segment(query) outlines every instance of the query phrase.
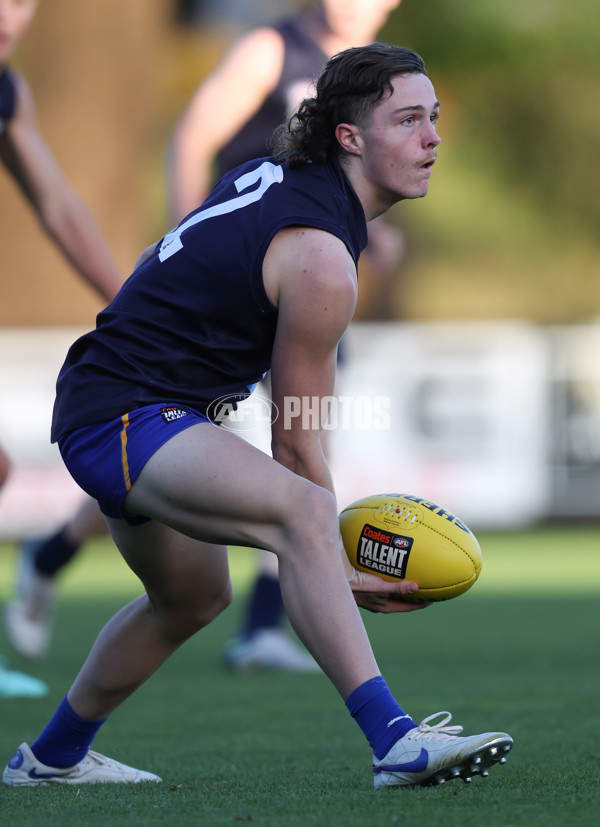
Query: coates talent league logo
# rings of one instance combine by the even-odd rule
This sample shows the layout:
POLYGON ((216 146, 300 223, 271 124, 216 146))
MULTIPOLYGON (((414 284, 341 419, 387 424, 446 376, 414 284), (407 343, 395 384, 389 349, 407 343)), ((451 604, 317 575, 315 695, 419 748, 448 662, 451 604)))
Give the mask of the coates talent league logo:
POLYGON ((405 579, 407 566, 414 538, 391 533, 365 523, 359 538, 357 552, 357 561, 359 565, 366 569, 400 579, 405 579))

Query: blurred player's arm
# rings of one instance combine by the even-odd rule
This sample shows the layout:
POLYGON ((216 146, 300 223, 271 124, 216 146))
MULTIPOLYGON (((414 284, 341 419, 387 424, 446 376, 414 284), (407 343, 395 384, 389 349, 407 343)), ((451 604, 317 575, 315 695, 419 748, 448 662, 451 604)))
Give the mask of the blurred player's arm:
POLYGON ((404 235, 400 229, 389 221, 388 217, 384 215, 371 220, 368 224, 368 245, 360 261, 366 259, 368 263, 378 270, 380 275, 387 276, 394 275, 404 256, 405 250, 405 242, 404 235))
POLYGON ((122 283, 121 274, 106 245, 94 218, 89 210, 69 184, 38 129, 33 96, 25 79, 17 74, 17 110, 0 139, 0 159, 34 209, 43 227, 75 269, 107 301, 112 300, 122 283))
POLYGON ((136 261, 133 270, 134 272, 151 256, 156 247, 156 243, 153 243, 145 248, 136 261))
POLYGON ((284 43, 278 32, 270 28, 260 28, 236 40, 216 68, 197 88, 180 120, 176 123, 171 140, 168 176, 171 222, 176 225, 187 214, 198 207, 212 188, 212 164, 217 153, 259 109, 265 99, 275 87, 281 74, 284 57, 284 43))

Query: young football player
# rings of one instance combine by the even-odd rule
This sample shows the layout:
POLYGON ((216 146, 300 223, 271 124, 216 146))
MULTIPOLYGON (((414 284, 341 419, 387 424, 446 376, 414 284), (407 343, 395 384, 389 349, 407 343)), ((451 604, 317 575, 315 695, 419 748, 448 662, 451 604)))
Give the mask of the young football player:
POLYGON ((144 255, 112 303, 98 316, 96 328, 74 343, 59 375, 52 431, 67 467, 81 487, 98 500, 121 554, 143 583, 146 594, 121 609, 102 630, 75 681, 41 735, 30 746, 23 742, 2 774, 6 785, 160 781, 156 774, 131 768, 90 750, 91 741, 104 721, 186 640, 222 612, 232 598, 226 544, 263 548, 277 554, 284 605, 295 631, 335 687, 372 747, 375 786, 407 786, 487 772, 489 766, 504 760, 513 739, 498 731, 461 738, 448 713, 430 716, 418 724, 397 703, 380 672, 357 605, 376 612, 407 612, 417 607, 405 598, 419 588, 412 582, 391 583, 353 569, 342 548, 335 493, 321 444, 321 427, 309 417, 284 415, 290 404, 315 410, 315 401, 333 394, 338 343, 351 320, 357 297, 356 263, 367 242, 367 223, 401 200, 425 197, 440 140, 436 132, 439 104, 421 57, 402 47, 376 44, 348 49, 330 60, 318 80, 315 98, 306 99, 276 144, 274 156, 251 161, 225 175, 202 204, 144 255), (272 422, 272 458, 217 424, 237 400, 248 395, 267 370, 271 370, 274 410, 284 412, 272 422))

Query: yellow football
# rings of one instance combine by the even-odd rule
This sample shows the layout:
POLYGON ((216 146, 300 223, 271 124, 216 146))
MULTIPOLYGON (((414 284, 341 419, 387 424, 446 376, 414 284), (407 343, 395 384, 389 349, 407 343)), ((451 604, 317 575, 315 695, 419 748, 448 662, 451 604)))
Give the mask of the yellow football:
POLYGON ((478 578, 483 563, 480 546, 475 536, 463 522, 442 507, 420 497, 402 494, 382 494, 362 498, 344 508, 340 515, 340 528, 345 550, 352 564, 357 570, 372 573, 388 581, 410 580, 419 584, 419 590, 408 599, 422 601, 440 601, 456 597, 468 590, 478 578))

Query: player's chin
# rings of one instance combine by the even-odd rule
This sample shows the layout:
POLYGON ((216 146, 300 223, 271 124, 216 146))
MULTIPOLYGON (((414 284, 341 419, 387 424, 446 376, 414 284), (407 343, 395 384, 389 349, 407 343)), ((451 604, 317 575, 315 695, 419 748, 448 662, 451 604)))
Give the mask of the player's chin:
POLYGON ((421 181, 409 189, 407 188, 404 192, 402 198, 412 200, 425 197, 428 193, 429 185, 429 178, 421 181))
POLYGON ((422 196, 426 195, 428 192, 432 169, 432 165, 424 166, 419 169, 418 179, 415 183, 416 188, 420 191, 422 196))

